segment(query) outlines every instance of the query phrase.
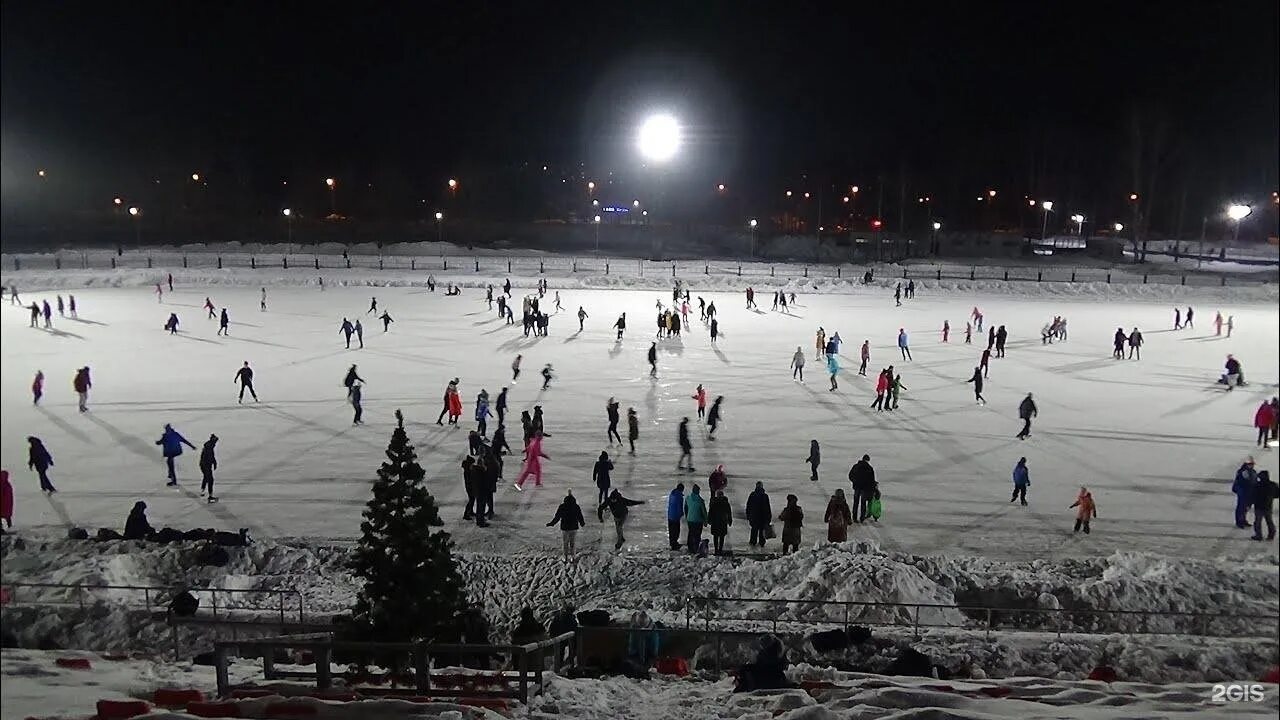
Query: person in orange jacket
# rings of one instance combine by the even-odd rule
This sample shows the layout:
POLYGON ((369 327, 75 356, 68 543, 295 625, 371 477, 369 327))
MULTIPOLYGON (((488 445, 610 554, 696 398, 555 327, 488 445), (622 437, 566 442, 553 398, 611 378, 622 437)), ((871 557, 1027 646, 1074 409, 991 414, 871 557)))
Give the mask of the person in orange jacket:
POLYGON ((1086 487, 1082 486, 1076 500, 1069 508, 1077 508, 1077 512, 1075 524, 1073 532, 1079 532, 1082 528, 1086 534, 1090 534, 1090 523, 1092 519, 1097 517, 1096 504, 1091 494, 1086 487))

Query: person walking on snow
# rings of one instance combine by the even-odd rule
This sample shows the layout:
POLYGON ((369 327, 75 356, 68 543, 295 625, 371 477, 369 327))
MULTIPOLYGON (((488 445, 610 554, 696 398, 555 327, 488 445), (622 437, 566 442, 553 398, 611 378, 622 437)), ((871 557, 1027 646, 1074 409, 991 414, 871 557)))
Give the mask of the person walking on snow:
POLYGON ((830 385, 829 392, 835 392, 838 388, 837 376, 840 368, 836 354, 828 354, 826 357, 827 370, 829 374, 830 385))
POLYGON ((647 354, 647 359, 651 368, 650 373, 650 377, 657 377, 656 359, 657 357, 656 342, 652 342, 647 354))
POLYGON ((902 286, 899 281, 895 289, 894 296, 895 302, 897 307, 900 307, 902 303, 902 286))
POLYGON ((352 384, 349 399, 353 409, 353 419, 352 424, 355 425, 363 424, 362 417, 363 410, 362 405, 362 383, 357 382, 352 384))
POLYGON ((1118 328, 1113 338, 1113 359, 1124 359, 1124 346, 1128 338, 1126 337, 1122 328, 1118 328))
POLYGON ((51 493, 57 492, 47 474, 48 469, 54 466, 53 458, 41 440, 34 436, 28 436, 27 440, 29 444, 28 461, 28 467, 37 473, 41 491, 51 493))
POLYGON ((507 398, 508 388, 504 386, 500 392, 496 400, 496 409, 499 425, 501 426, 505 424, 505 416, 508 406, 507 398))
POLYGON ((614 467, 614 465, 606 451, 602 451, 598 459, 593 467, 593 479, 598 490, 597 505, 602 508, 608 497, 611 486, 611 481, 610 474, 614 467))
POLYGON ((87 412, 87 403, 88 393, 92 386, 89 367, 86 366, 78 370, 73 380, 73 388, 78 396, 78 408, 80 412, 87 412))
POLYGON ((1247 512, 1253 503, 1253 492, 1257 479, 1257 475, 1254 468, 1254 458, 1250 455, 1236 472, 1231 489, 1236 498, 1234 517, 1235 527, 1242 529, 1248 528, 1247 512))
POLYGON ((1188 305, 1185 315, 1185 321, 1183 325, 1183 329, 1190 329, 1194 327, 1193 322, 1194 311, 1192 307, 1188 305))
POLYGON ((161 283, 157 282, 155 286, 155 292, 157 296, 158 303, 163 303, 163 296, 164 292, 161 283))
POLYGON ((42 300, 42 311, 44 322, 44 329, 50 329, 51 327, 52 309, 47 300, 42 300))
POLYGON ((821 463, 821 455, 820 446, 818 440, 814 439, 811 442, 809 455, 804 461, 811 465, 811 474, 810 481, 818 482, 818 468, 821 463))
POLYGON ((1012 479, 1014 487, 1010 502, 1011 503, 1019 499, 1022 506, 1027 506, 1026 495, 1026 491, 1030 484, 1029 473, 1026 463, 1027 463, 1026 457, 1021 457, 1012 472, 1012 479))
POLYGON ((986 402, 982 395, 984 380, 981 366, 975 368, 972 377, 965 382, 974 383, 975 402, 985 406, 986 402))
POLYGON ((578 529, 586 525, 580 508, 570 489, 562 502, 558 507, 551 521, 547 523, 547 528, 559 523, 562 532, 564 556, 566 561, 571 560, 575 550, 575 540, 578 529))
POLYGON ((226 309, 222 308, 220 315, 219 324, 219 329, 216 334, 219 335, 229 336, 229 317, 226 309))
POLYGON ((580 306, 577 315, 579 322, 580 327, 579 332, 582 332, 584 329, 584 320, 588 318, 588 315, 582 306, 580 306))
POLYGON ((554 303, 556 312, 559 312, 563 310, 561 303, 559 292, 555 290, 554 299, 554 303))
POLYGON ((250 366, 249 362, 245 361, 240 369, 236 373, 233 383, 239 383, 240 387, 238 403, 242 403, 244 394, 246 390, 250 393, 256 403, 258 400, 253 384, 253 377, 254 373, 250 366))
POLYGON ((700 420, 704 420, 706 413, 706 391, 700 383, 695 390, 695 394, 690 398, 696 400, 696 407, 698 416, 700 420))
POLYGON ((685 506, 684 483, 678 483, 668 495, 667 502, 667 519, 669 548, 674 551, 680 548, 680 537, 681 521, 684 516, 685 506))
POLYGON ((68 309, 71 318, 78 319, 77 306, 76 300, 74 295, 68 295, 68 309))
POLYGON ((339 333, 345 336, 346 344, 346 349, 350 349, 350 341, 354 332, 354 328, 350 321, 344 317, 339 333))
POLYGON ((520 367, 522 359, 522 354, 517 354, 511 365, 512 373, 512 384, 516 384, 520 373, 520 367))
POLYGON ((1097 517, 1096 504, 1091 494, 1086 487, 1081 486, 1080 491, 1076 499, 1069 508, 1077 508, 1077 515, 1073 532, 1079 532, 1082 528, 1085 534, 1090 534, 1090 523, 1092 519, 1097 517))
POLYGON ((693 472, 694 468, 692 464, 691 445, 688 428, 689 418, 683 417, 678 427, 678 443, 681 453, 678 462, 677 469, 685 469, 685 460, 688 459, 689 465, 687 469, 689 472, 693 472))
POLYGON ((1231 338, 1234 326, 1234 315, 1228 315, 1226 322, 1226 330, 1227 328, 1226 337, 1231 338))
POLYGON ((261 289, 260 307, 260 311, 265 312, 267 309, 267 294, 264 286, 261 289))
POLYGON ((869 346, 869 340, 864 339, 864 342, 861 347, 860 352, 860 359, 861 361, 858 374, 862 376, 866 376, 866 368, 870 357, 869 346))
POLYGON ((1140 360, 1140 350, 1143 343, 1143 338, 1141 332, 1135 327, 1130 334, 1128 338, 1129 348, 1129 359, 1135 359, 1136 353, 1136 359, 1140 360))
POLYGON ((949 343, 949 333, 950 329, 949 320, 944 320, 944 324, 942 330, 942 343, 949 343))
POLYGON ((972 332, 973 330, 971 322, 966 322, 965 331, 965 344, 972 344, 972 332))
POLYGON ((1250 540, 1263 541, 1261 530, 1264 521, 1268 530, 1266 541, 1273 541, 1276 536, 1276 527, 1272 517, 1272 510, 1274 502, 1280 489, 1275 482, 1270 479, 1268 470, 1258 472, 1257 480, 1253 491, 1254 533, 1250 540))
POLYGON ((607 508, 613 517, 615 529, 615 550, 620 550, 625 541, 623 530, 626 518, 629 513, 629 507, 645 503, 645 501, 625 498, 618 490, 614 489, 600 505, 597 511, 599 519, 603 522, 603 512, 607 508))
POLYGON ((617 333, 616 340, 620 342, 623 338, 626 327, 626 314, 622 313, 616 321, 613 327, 617 329, 617 333))
POLYGON ((821 359, 825 353, 826 337, 825 331, 823 327, 819 327, 816 334, 815 341, 816 352, 815 357, 817 359, 821 359))
POLYGON ((63 299, 60 294, 56 296, 56 306, 59 317, 65 317, 64 311, 65 307, 63 299))
POLYGON ((757 482, 754 489, 749 495, 746 504, 745 513, 750 529, 749 545, 753 547, 763 547, 767 540, 768 529, 773 518, 768 495, 765 491, 762 482, 757 482))
POLYGON ((989 378, 989 362, 991 355, 991 349, 989 348, 984 350, 981 356, 979 367, 982 369, 984 378, 989 378))
POLYGON ((824 520, 827 524, 828 532, 828 542, 837 543, 846 541, 848 526, 852 521, 851 512, 842 489, 836 489, 829 502, 824 515, 824 520))
POLYGON ((553 378, 553 366, 549 363, 544 366, 541 372, 544 381, 541 389, 544 390, 548 389, 553 378))
POLYGON ((214 319, 216 316, 216 312, 215 307, 210 298, 206 296, 206 300, 204 306, 208 313, 207 318, 210 319, 214 319))
POLYGON ((371 305, 369 309, 366 314, 377 314, 378 307, 377 306, 377 301, 376 297, 371 297, 371 305))
POLYGON ((629 435, 628 439, 629 443, 629 454, 635 456, 635 442, 639 436, 638 418, 634 408, 629 408, 627 416, 629 435))
POLYGON ((607 433, 607 437, 608 443, 612 446, 616 438, 618 446, 622 444, 622 440, 617 430, 618 425, 620 421, 620 405, 614 397, 610 397, 606 405, 606 410, 608 422, 607 433))
POLYGON ((794 353, 791 364, 793 371, 793 380, 798 378, 803 385, 803 370, 805 359, 804 354, 800 346, 797 346, 796 352, 794 353))
POLYGON ((207 503, 217 502, 217 497, 213 495, 214 481, 213 471, 218 467, 215 452, 216 445, 218 441, 216 434, 211 434, 209 438, 202 446, 199 462, 199 466, 202 476, 200 489, 201 495, 207 495, 207 503))
POLYGON ((712 344, 716 344, 719 335, 718 324, 718 319, 712 318, 710 321, 709 329, 710 339, 712 344))
POLYGON ((992 350, 994 348, 996 337, 996 330, 995 326, 990 326, 988 329, 988 350, 992 350))
POLYGON ((1019 416, 1024 422, 1023 427, 1016 437, 1021 440, 1024 440, 1031 435, 1031 429, 1032 419, 1037 416, 1038 410, 1033 399, 1032 393, 1028 393, 1019 406, 1019 416))
POLYGON ((352 387, 355 382, 365 382, 357 373, 357 365, 351 365, 344 378, 343 384, 348 390, 348 397, 350 396, 352 387))
POLYGON ((724 553, 724 543, 729 528, 732 524, 732 509, 728 499, 724 494, 723 490, 713 490, 707 513, 707 520, 713 540, 713 551, 716 556, 724 553))
POLYGON ((198 449, 169 424, 165 424, 162 436, 155 444, 161 446, 163 455, 165 459, 168 473, 168 486, 177 486, 177 482, 175 466, 175 459, 183 453, 182 444, 194 450, 198 449))
POLYGON ((377 318, 382 321, 384 325, 384 334, 389 330, 389 326, 394 320, 385 309, 382 314, 377 318))
POLYGON ((164 326, 164 329, 169 331, 171 335, 177 334, 179 327, 179 320, 176 313, 171 313, 164 326))
POLYGON ((1222 315, 1220 311, 1216 313, 1214 321, 1215 331, 1215 336, 1221 336, 1222 332, 1222 328, 1224 320, 1222 315))
POLYGON ((33 405, 38 405, 43 394, 44 376, 43 372, 38 370, 34 377, 32 385, 33 405))
POLYGON ((487 419, 492 416, 489 405, 488 393, 483 388, 477 396, 476 403, 475 418, 477 422, 477 432, 482 436, 487 436, 487 419))
POLYGON ((1005 347, 1008 333, 1004 325, 1000 325, 996 331, 995 346, 997 358, 1005 358, 1005 347))
POLYGON ((525 448, 525 461, 520 475, 514 485, 516 489, 522 491, 525 480, 530 477, 534 478, 536 488, 542 484, 542 466, 541 462, 542 458, 551 459, 542 450, 543 434, 536 431, 525 448))
MULTIPOLYGON (((1268 440, 1271 428, 1276 421, 1275 399, 1269 402, 1264 400, 1255 413, 1254 426, 1258 430, 1256 444, 1264 450, 1270 449, 1268 440)), ((41 377, 38 373, 37 380, 39 381, 41 377)))
POLYGON ((362 324, 359 318, 357 318, 354 324, 354 331, 358 340, 360 350, 363 349, 363 329, 362 324))
POLYGON ((708 440, 715 441, 715 433, 720 422, 721 418, 721 405, 724 399, 724 396, 717 396, 711 407, 710 411, 707 417, 707 424, 709 429, 708 436, 708 440))
POLYGON ((897 341, 903 360, 912 360, 910 352, 908 336, 904 329, 900 328, 897 341))

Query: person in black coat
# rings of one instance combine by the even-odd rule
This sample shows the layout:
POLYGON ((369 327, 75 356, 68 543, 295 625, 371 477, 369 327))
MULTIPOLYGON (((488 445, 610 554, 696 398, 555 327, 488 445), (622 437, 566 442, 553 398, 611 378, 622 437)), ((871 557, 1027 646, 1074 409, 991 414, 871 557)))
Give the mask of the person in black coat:
POLYGON ((201 495, 207 494, 207 502, 216 502, 217 498, 213 494, 214 481, 213 472, 217 467, 217 462, 215 454, 215 448, 219 439, 215 434, 211 434, 209 438, 202 446, 199 462, 199 468, 202 474, 201 487, 201 495))
POLYGON ((508 406, 507 398, 508 388, 504 386, 496 398, 495 408, 496 408, 499 426, 505 423, 505 416, 508 406))
POLYGON ((848 476, 851 483, 853 494, 853 500, 851 511, 853 521, 859 523, 865 521, 868 515, 869 503, 873 498, 876 486, 876 481, 874 469, 870 463, 869 455, 864 454, 863 458, 852 466, 848 476))
POLYGON ((656 342, 653 342, 647 353, 647 360, 651 367, 650 374, 651 377, 656 377, 657 375, 656 361, 657 357, 656 342))
POLYGON ((614 467, 613 463, 610 459, 607 452, 602 451, 593 469, 593 478, 598 489, 597 505, 603 505, 609 495, 611 484, 610 473, 614 467))
POLYGON ((228 313, 224 307, 220 312, 219 329, 215 335, 224 335, 229 336, 229 320, 228 313))
POLYGON ((713 403, 711 408, 708 414, 707 423, 709 429, 708 436, 708 440, 715 441, 715 433, 721 418, 721 407, 724 397, 722 396, 717 396, 713 403))
POLYGON ((256 403, 258 400, 253 384, 253 379, 254 373, 247 360, 243 365, 236 373, 233 383, 239 383, 241 387, 239 392, 238 403, 242 403, 244 394, 247 390, 251 395, 256 403))
POLYGON ((678 429, 678 443, 681 450, 681 454, 678 463, 677 469, 685 469, 685 460, 688 459, 689 464, 688 471, 693 472, 694 468, 692 464, 691 444, 688 427, 689 418, 684 417, 680 423, 678 429))
POLYGON ((818 471, 821 461, 821 452, 818 440, 812 439, 810 453, 805 462, 811 465, 811 481, 818 481, 818 471))
POLYGON ((502 472, 502 463, 500 458, 491 448, 485 447, 483 453, 476 459, 476 474, 473 481, 475 494, 474 515, 477 527, 487 527, 487 520, 494 518, 494 497, 502 472))
POLYGON ((1028 393, 1019 406, 1019 416, 1024 422, 1024 426, 1017 436, 1018 439, 1022 440, 1031 435, 1031 420, 1038 415, 1038 409, 1032 397, 1032 393, 1028 393))
POLYGON ((606 409, 608 421, 607 438, 610 444, 616 439, 618 444, 622 445, 622 440, 617 430, 618 424, 620 420, 620 405, 612 396, 606 405, 606 409))
POLYGON ((974 389, 976 402, 986 405, 986 402, 982 395, 982 391, 984 386, 984 379, 982 375, 982 367, 975 367, 973 375, 967 382, 974 384, 974 389))
POLYGON ((549 528, 559 522, 563 538, 563 547, 566 560, 571 559, 574 552, 575 539, 578 529, 586 525, 581 510, 570 491, 558 508, 551 521, 546 524, 549 528))
POLYGON ((732 523, 732 512, 730 503, 722 490, 716 490, 709 504, 707 520, 713 540, 714 555, 719 555, 723 553, 725 538, 732 523))
POLYGON ((40 483, 41 490, 48 493, 56 492, 56 488, 52 484, 47 475, 47 470, 54 465, 53 458, 40 439, 33 436, 28 436, 29 450, 28 467, 37 473, 40 483))
POLYGON ((476 458, 472 455, 467 455, 460 464, 463 471, 464 489, 467 497, 467 501, 464 511, 463 520, 473 520, 476 514, 475 512, 481 485, 484 484, 483 471, 477 467, 476 458))
POLYGON ((766 530, 772 521, 772 513, 769 498, 763 487, 763 482, 757 482, 754 490, 750 493, 746 505, 746 516, 750 526, 750 545, 763 547, 766 542, 766 530))
POLYGON ((343 384, 348 390, 348 395, 350 395, 354 383, 358 381, 361 382, 365 382, 357 373, 355 364, 351 365, 344 378, 343 384))
POLYGON ((1118 359, 1124 359, 1124 348, 1127 338, 1122 328, 1117 328, 1113 341, 1113 358, 1118 359))
POLYGON ((1005 347, 1007 339, 1007 331, 1004 325, 1000 325, 996 332, 996 340, 995 344, 996 350, 996 357, 1002 358, 1005 357, 1005 347))
POLYGON ((511 450, 505 438, 505 425, 500 423, 492 437, 491 444, 493 451, 497 454, 510 454, 511 450))
POLYGON ((1257 541, 1263 541, 1262 528, 1264 521, 1267 528, 1266 540, 1270 541, 1276 538, 1276 527, 1272 517, 1272 513, 1274 502, 1280 489, 1275 482, 1270 479, 1269 470, 1258 471, 1252 495, 1254 514, 1254 533, 1251 539, 1257 541))
POLYGON ((603 514, 607 507, 613 518, 615 526, 615 550, 619 550, 625 542, 625 538, 623 534, 623 528, 630 506, 644 504, 644 501, 625 498, 618 490, 614 489, 610 493, 607 498, 599 507, 597 511, 599 519, 603 523, 603 514))
POLYGON ((155 532, 150 524, 146 516, 146 502, 137 501, 128 516, 123 537, 127 540, 143 540, 155 532))

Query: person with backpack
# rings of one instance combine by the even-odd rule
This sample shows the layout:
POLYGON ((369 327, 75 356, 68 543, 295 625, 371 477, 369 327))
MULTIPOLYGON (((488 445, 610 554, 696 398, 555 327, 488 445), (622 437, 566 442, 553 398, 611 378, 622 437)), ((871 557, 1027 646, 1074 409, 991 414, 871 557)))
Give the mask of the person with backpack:
POLYGON ((598 509, 598 516, 603 523, 603 512, 607 508, 613 517, 615 528, 615 550, 620 550, 625 541, 623 530, 624 525, 629 512, 629 507, 645 503, 645 501, 625 498, 617 489, 613 489, 598 509))
POLYGON ((1068 508, 1077 508, 1077 514, 1073 532, 1079 532, 1082 528, 1085 534, 1090 534, 1090 524, 1091 520, 1097 517, 1096 504, 1091 494, 1086 487, 1081 486, 1080 491, 1076 499, 1068 508))
POLYGON ((801 542, 801 531, 803 524, 803 511, 799 505, 797 496, 789 493, 786 497, 787 504, 777 518, 783 523, 782 538, 782 553, 787 555, 789 547, 793 551, 797 551, 801 542))
POLYGON ((725 538, 732 523, 732 510, 729 500, 724 494, 723 489, 715 489, 708 510, 707 520, 713 540, 713 550, 715 555, 723 555, 725 538))
POLYGON ((828 527, 828 541, 834 543, 845 542, 847 538, 847 529, 852 520, 850 508, 847 503, 842 489, 836 489, 827 506, 824 517, 828 527))
POLYGON ((1012 477, 1014 488, 1010 503, 1020 499, 1022 507, 1027 505, 1026 496, 1026 491, 1030 484, 1029 473, 1026 463, 1028 459, 1021 457, 1017 463, 1012 473, 1012 477))
POLYGON ((562 534, 564 556, 566 561, 571 560, 574 553, 576 535, 579 528, 586 526, 580 507, 570 490, 557 509, 551 521, 547 523, 547 528, 559 523, 562 534))
POLYGON ((185 445, 193 450, 197 449, 194 445, 179 433, 169 424, 165 424, 161 438, 154 443, 161 446, 163 455, 165 459, 168 473, 168 486, 172 487, 178 484, 176 476, 175 459, 183 453, 182 446, 185 445))
POLYGON ((692 487, 690 493, 685 500, 684 516, 687 524, 687 547, 689 554, 698 554, 700 550, 702 532, 707 519, 707 509, 706 504, 700 493, 700 487, 695 483, 692 487))

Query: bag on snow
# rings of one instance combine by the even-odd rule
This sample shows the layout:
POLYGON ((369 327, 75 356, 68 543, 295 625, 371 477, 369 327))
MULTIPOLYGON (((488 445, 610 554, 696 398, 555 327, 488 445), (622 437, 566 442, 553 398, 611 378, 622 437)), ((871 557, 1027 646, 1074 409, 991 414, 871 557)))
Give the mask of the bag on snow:
POLYGON ((773 539, 777 537, 775 528, 773 524, 770 524, 765 527, 764 531, 764 535, 766 539, 773 539))
POLYGON ((872 518, 879 520, 883 513, 882 502, 880 498, 875 498, 870 502, 869 509, 869 513, 872 518))

